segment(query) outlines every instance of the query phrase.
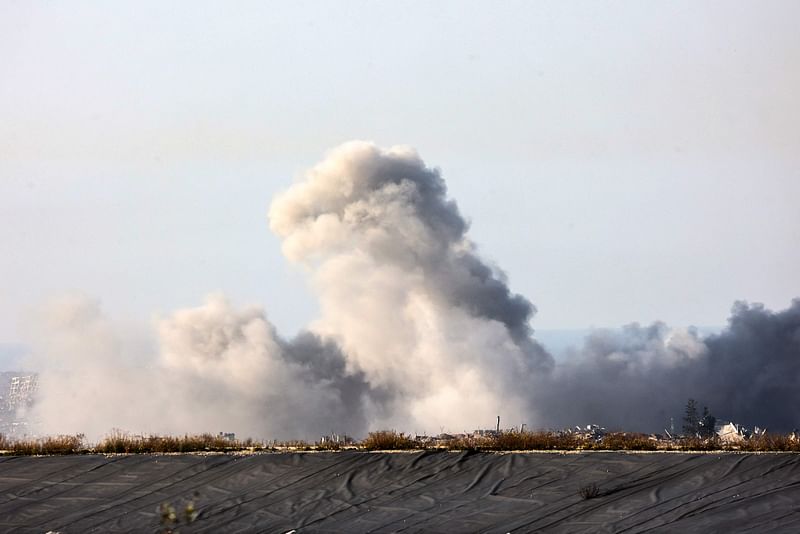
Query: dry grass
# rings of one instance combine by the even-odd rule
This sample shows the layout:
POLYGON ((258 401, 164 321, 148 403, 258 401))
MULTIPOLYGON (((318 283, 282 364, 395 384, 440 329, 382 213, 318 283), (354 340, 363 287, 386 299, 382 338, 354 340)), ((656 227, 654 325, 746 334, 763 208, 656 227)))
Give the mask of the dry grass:
POLYGON ((342 442, 338 442, 330 440, 325 440, 323 441, 319 441, 314 444, 313 449, 320 451, 338 451, 343 449, 347 445, 342 442))
POLYGON ((650 439, 646 434, 637 433, 615 432, 604 435, 599 442, 593 444, 591 448, 599 450, 618 450, 641 451, 653 451, 658 449, 658 445, 656 441, 650 439))
POLYGON ((10 439, 4 436, 0 436, 0 449, 11 455, 63 455, 76 454, 88 452, 84 443, 84 435, 66 436, 36 438, 10 439))
POLYGON ((502 432, 495 436, 489 436, 482 439, 477 448, 484 450, 505 451, 540 450, 572 450, 584 447, 584 443, 582 439, 574 434, 539 431, 510 431, 502 432))
POLYGON ((376 450, 436 449, 486 451, 568 451, 591 450, 630 451, 731 451, 754 452, 800 452, 800 442, 778 434, 768 434, 746 440, 740 443, 724 443, 716 437, 710 438, 683 438, 669 442, 658 441, 645 434, 640 433, 618 432, 608 433, 598 440, 567 432, 529 431, 512 431, 502 432, 496 435, 455 437, 448 440, 438 440, 431 443, 424 443, 393 431, 372 432, 368 438, 359 444, 361 449, 376 450))
POLYGON ((567 451, 594 450, 635 451, 653 451, 658 450, 683 451, 800 452, 800 442, 780 434, 765 434, 737 443, 724 443, 716 437, 707 439, 684 438, 667 442, 658 442, 644 434, 619 432, 609 433, 597 440, 566 432, 528 431, 510 431, 482 436, 464 436, 426 442, 392 430, 383 430, 370 433, 362 442, 349 445, 328 441, 313 443, 302 441, 275 442, 269 447, 256 444, 251 440, 233 440, 210 434, 175 436, 134 436, 116 430, 95 446, 86 445, 83 435, 15 439, 0 435, 0 453, 8 455, 62 455, 88 453, 161 453, 224 452, 272 450, 305 451, 337 451, 345 449, 382 450, 444 449, 458 451, 567 451))
POLYGON ((94 448, 96 452, 107 453, 173 453, 206 451, 223 452, 249 449, 253 448, 252 440, 238 441, 210 434, 186 435, 182 437, 168 436, 134 436, 121 432, 113 432, 94 448))
POLYGON ((421 444, 417 441, 402 433, 398 433, 393 430, 381 430, 383 431, 370 432, 367 437, 360 444, 365 450, 402 450, 422 448, 421 444))
POLYGON ((313 446, 307 442, 303 440, 289 440, 287 441, 276 441, 273 443, 273 447, 279 450, 302 451, 309 451, 314 450, 313 446))
POLYGON ((738 444, 730 446, 728 448, 742 451, 753 452, 800 452, 800 441, 790 439, 788 436, 779 434, 765 434, 750 439, 738 444))

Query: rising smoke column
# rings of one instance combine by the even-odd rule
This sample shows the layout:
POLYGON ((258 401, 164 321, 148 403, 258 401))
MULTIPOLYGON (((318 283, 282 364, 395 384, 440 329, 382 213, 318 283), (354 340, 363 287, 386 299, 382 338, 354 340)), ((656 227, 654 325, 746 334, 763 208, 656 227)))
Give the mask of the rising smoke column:
POLYGON ((285 256, 311 269, 313 287, 321 302, 322 317, 310 327, 321 336, 337 341, 348 360, 349 370, 361 372, 380 395, 371 397, 371 415, 374 425, 426 428, 470 429, 491 422, 497 413, 507 414, 513 422, 529 415, 528 401, 531 378, 552 368, 552 358, 532 339, 529 321, 536 310, 528 300, 511 292, 502 276, 480 259, 466 234, 468 226, 454 201, 448 198, 445 184, 438 171, 427 167, 414 150, 406 146, 382 149, 365 142, 349 142, 333 150, 298 183, 274 200, 270 210, 270 228, 282 238, 285 256))
POLYGON ((124 329, 106 318, 95 301, 78 296, 50 304, 43 315, 36 351, 43 356, 42 395, 32 414, 47 433, 84 432, 96 438, 116 427, 136 432, 173 433, 230 430, 257 437, 314 438, 329 431, 363 436, 369 428, 394 427, 406 430, 467 429, 490 425, 498 413, 515 422, 530 421, 530 378, 552 369, 552 358, 532 339, 529 321, 536 309, 523 297, 511 293, 502 275, 480 259, 466 235, 468 225, 451 199, 438 171, 428 168, 411 148, 399 147, 383 150, 369 143, 350 142, 334 150, 300 182, 275 200, 270 211, 270 227, 283 238, 286 257, 310 268, 313 287, 321 300, 322 316, 295 339, 281 339, 260 307, 235 308, 221 295, 211 295, 202 306, 176 311, 156 322, 153 352, 132 351, 124 341, 124 329))
POLYGON ((340 345, 350 371, 361 371, 371 387, 366 394, 372 427, 386 425, 463 429, 479 426, 503 413, 508 421, 556 427, 595 422, 619 429, 660 431, 675 417, 679 424, 687 398, 695 398, 722 418, 784 430, 800 426, 794 408, 800 400, 799 302, 776 314, 758 305, 735 304, 727 330, 703 340, 693 329, 672 329, 661 323, 592 333, 573 357, 555 367, 552 358, 533 340, 529 322, 536 310, 526 298, 511 293, 503 276, 481 259, 466 234, 468 227, 437 170, 427 167, 413 149, 406 147, 380 148, 365 142, 350 142, 335 149, 300 181, 273 202, 270 212, 271 229, 282 238, 285 256, 311 270, 313 286, 322 304, 322 317, 310 326, 313 332, 340 345))

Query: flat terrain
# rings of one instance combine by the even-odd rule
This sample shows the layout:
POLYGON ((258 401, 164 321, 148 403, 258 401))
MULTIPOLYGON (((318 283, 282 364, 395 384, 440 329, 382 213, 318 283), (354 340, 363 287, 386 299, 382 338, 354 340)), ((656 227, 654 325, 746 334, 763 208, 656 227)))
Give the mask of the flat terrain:
POLYGON ((155 532, 159 529, 158 506, 166 501, 178 508, 192 498, 200 514, 195 523, 180 532, 351 532, 646 532, 800 532, 800 454, 581 453, 486 453, 444 452, 388 453, 341 452, 237 455, 149 455, 30 457, 0 457, 0 532, 155 532), (578 493, 580 488, 596 483, 600 495, 585 501, 578 493))

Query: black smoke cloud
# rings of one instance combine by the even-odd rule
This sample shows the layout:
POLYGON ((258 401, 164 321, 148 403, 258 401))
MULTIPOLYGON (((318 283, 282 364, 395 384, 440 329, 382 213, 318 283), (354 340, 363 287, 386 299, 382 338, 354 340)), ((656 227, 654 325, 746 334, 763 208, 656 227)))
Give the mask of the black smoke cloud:
POLYGON ((794 299, 788 309, 774 313, 757 304, 749 306, 741 302, 735 304, 727 329, 719 335, 712 336, 705 340, 708 350, 704 366, 698 367, 692 381, 695 388, 702 392, 708 403, 719 413, 746 424, 761 426, 783 431, 800 427, 800 312, 800 299, 794 299))
POLYGON ((542 423, 557 426, 594 422, 618 429, 656 431, 669 427, 671 417, 675 419, 676 429, 681 429, 683 410, 688 398, 694 398, 721 419, 779 431, 787 431, 800 426, 800 414, 797 410, 800 394, 800 300, 794 299, 788 309, 773 313, 759 304, 735 303, 726 330, 702 340, 694 330, 671 330, 661 322, 645 327, 630 325, 619 331, 598 331, 589 336, 580 350, 576 352, 548 378, 542 381, 533 402, 542 415, 542 423))
POLYGON ((345 357, 337 345, 329 340, 324 340, 312 332, 302 332, 290 341, 280 341, 282 349, 281 354, 285 361, 303 369, 303 379, 310 384, 326 384, 329 389, 334 391, 338 413, 331 417, 334 426, 329 431, 352 435, 363 433, 367 427, 367 423, 363 408, 367 397, 380 398, 380 392, 372 391, 362 372, 348 372, 345 357))

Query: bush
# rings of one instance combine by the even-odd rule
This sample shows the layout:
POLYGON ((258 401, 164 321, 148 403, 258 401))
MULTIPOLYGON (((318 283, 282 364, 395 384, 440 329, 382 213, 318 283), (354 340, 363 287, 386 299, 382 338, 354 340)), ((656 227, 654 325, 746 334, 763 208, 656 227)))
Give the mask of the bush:
POLYGON ((592 483, 579 488, 578 493, 584 500, 591 499, 600 496, 600 488, 594 483, 592 483))
POLYGON ((189 525, 198 519, 199 514, 192 499, 184 504, 182 510, 167 502, 161 504, 157 509, 160 519, 160 523, 163 528, 161 531, 162 534, 177 534, 179 525, 189 525))

